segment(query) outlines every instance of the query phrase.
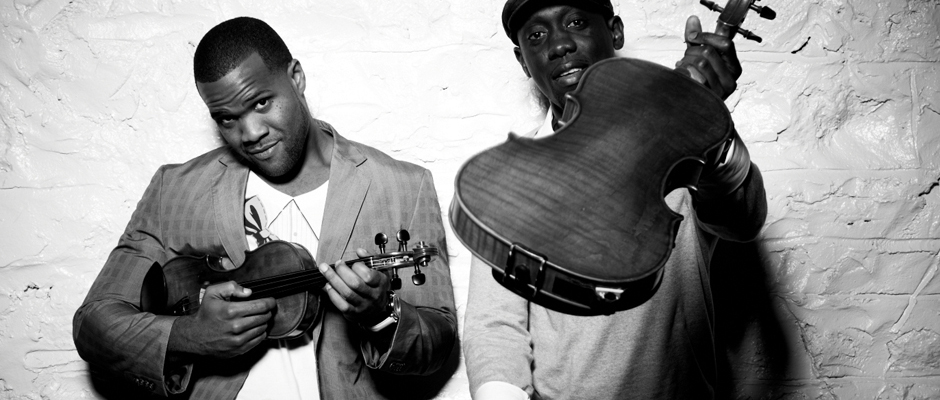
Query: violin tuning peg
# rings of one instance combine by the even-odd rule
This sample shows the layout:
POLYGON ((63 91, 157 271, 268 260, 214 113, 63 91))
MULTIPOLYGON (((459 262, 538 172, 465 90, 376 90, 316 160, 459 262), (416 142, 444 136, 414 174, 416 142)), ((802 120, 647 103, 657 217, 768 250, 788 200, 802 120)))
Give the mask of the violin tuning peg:
POLYGON ((749 8, 757 12, 760 17, 769 20, 774 20, 776 16, 775 11, 769 7, 765 6, 759 6, 753 3, 749 4, 749 8))
POLYGON ((392 277, 390 281, 390 289, 393 290, 400 290, 402 286, 402 281, 397 272, 397 269, 393 269, 392 277))
POLYGON ((738 26, 737 31, 737 32, 742 35, 745 39, 756 41, 756 42, 760 43, 762 42, 762 38, 756 35, 752 32, 739 27, 738 26))
POLYGON ((415 272, 412 277, 412 281, 414 285, 418 286, 423 285, 426 281, 426 276, 420 270, 418 266, 415 266, 415 272))
POLYGON ((710 10, 714 12, 722 12, 723 8, 715 3, 711 1, 707 0, 700 0, 700 4, 706 7, 710 10))
POLYGON ((769 7, 761 7, 761 8, 758 13, 760 17, 769 20, 774 20, 776 16, 776 14, 774 10, 769 7))
MULTIPOLYGON (((412 281, 414 285, 419 286, 424 284, 426 280, 425 275, 421 271, 420 267, 425 267, 429 264, 427 257, 420 260, 416 260, 414 267, 414 273, 412 277, 412 281)), ((423 244, 423 241, 418 243, 423 244)))
POLYGON ((374 243, 379 247, 380 254, 381 253, 385 254, 385 245, 388 241, 388 240, 387 236, 383 233, 379 233, 375 235, 374 243))
POLYGON ((388 241, 387 235, 384 235, 386 234, 380 232, 375 235, 375 244, 378 245, 386 244, 388 241))
POLYGON ((396 236, 399 243, 399 251, 407 251, 407 243, 410 239, 410 235, 407 230, 401 229, 403 230, 399 230, 396 236))
POLYGON ((406 242, 410 239, 410 235, 408 231, 404 229, 400 230, 399 230, 396 236, 397 236, 397 240, 400 242, 406 242))

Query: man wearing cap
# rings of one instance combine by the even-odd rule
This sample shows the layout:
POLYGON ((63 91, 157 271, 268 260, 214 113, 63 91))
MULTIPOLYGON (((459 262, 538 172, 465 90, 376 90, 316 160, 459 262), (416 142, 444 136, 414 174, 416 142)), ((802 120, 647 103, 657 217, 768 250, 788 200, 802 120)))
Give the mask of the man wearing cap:
MULTIPOLYGON (((470 287, 463 340, 471 391, 475 399, 626 399, 703 399, 715 397, 717 376, 714 342, 714 313, 709 281, 709 262, 717 239, 744 241, 755 239, 766 217, 766 202, 761 174, 737 135, 726 154, 709 161, 699 182, 699 190, 694 196, 686 190, 675 190, 665 198, 670 208, 683 216, 672 253, 665 264, 661 286, 650 300, 632 309, 606 316, 582 317, 556 312, 534 304, 500 286, 492 277, 490 267, 476 257, 471 264, 470 287)), ((530 136, 547 137, 559 128, 566 93, 576 88, 584 70, 599 61, 613 57, 624 44, 623 21, 616 15, 609 0, 508 0, 502 14, 503 27, 514 44, 517 61, 550 103, 544 125, 530 136)), ((686 52, 675 67, 726 99, 735 89, 741 70, 731 39, 702 31, 698 18, 690 16, 685 27, 686 52)))

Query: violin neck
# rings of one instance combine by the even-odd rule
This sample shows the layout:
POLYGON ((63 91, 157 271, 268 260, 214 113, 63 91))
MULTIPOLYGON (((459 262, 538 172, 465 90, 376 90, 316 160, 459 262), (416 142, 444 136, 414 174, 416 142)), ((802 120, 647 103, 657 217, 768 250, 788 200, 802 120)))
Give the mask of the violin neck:
MULTIPOLYGON (((308 269, 243 282, 239 284, 252 290, 252 294, 248 299, 253 299, 270 297, 279 298, 307 291, 320 289, 325 285, 326 279, 318 269, 308 269)), ((391 257, 365 257, 342 262, 351 267, 354 263, 362 262, 374 270, 379 272, 396 267, 388 264, 391 257)), ((336 266, 332 264, 331 268, 336 266)))
POLYGON ((325 278, 317 269, 307 270, 294 272, 268 277, 242 282, 239 284, 252 290, 252 294, 248 300, 271 297, 278 298, 300 293, 305 291, 319 289, 323 287, 326 282, 325 278))

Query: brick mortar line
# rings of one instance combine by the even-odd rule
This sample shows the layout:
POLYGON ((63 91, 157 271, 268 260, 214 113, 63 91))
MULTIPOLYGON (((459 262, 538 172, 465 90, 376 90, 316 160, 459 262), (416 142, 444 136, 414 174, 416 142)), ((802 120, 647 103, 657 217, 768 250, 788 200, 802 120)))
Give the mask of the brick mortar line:
POLYGON ((936 274, 938 269, 938 260, 940 260, 940 255, 935 255, 934 261, 929 269, 925 273, 921 281, 915 290, 910 296, 908 304, 896 323, 890 328, 890 332, 895 333, 899 332, 910 317, 911 312, 917 303, 917 298, 920 294, 920 293, 933 278, 936 274))

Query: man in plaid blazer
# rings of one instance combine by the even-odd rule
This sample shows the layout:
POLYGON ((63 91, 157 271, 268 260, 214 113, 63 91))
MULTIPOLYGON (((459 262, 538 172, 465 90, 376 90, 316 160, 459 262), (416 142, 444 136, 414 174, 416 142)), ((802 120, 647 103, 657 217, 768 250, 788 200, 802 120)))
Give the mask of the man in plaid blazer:
MULTIPOLYGON (((80 355, 97 371, 156 396, 180 394, 199 399, 230 399, 248 397, 239 393, 260 359, 273 348, 309 348, 316 360, 314 371, 294 371, 298 385, 313 389, 298 398, 416 398, 432 396, 454 371, 457 323, 440 209, 430 172, 420 167, 393 159, 375 149, 343 138, 329 124, 312 118, 304 98, 305 76, 299 62, 293 59, 280 37, 265 23, 251 18, 234 18, 211 29, 199 44, 194 59, 196 86, 228 146, 210 151, 183 164, 165 165, 156 172, 123 234, 74 317, 73 335, 80 355), (388 276, 357 263, 353 267, 318 265, 326 280, 316 321, 299 345, 265 339, 267 327, 278 308, 271 298, 238 301, 250 293, 233 281, 206 287, 199 309, 193 314, 177 318, 140 311, 141 283, 152 265, 183 255, 221 256, 229 267, 239 266, 246 260, 253 218, 246 214, 246 187, 252 179, 294 199, 327 186, 315 257, 320 262, 364 256, 376 233, 409 230, 411 237, 438 248, 441 252, 424 271, 427 283, 421 286, 410 285, 411 270, 402 270, 403 287, 391 294, 388 276)), ((271 387, 270 396, 279 396, 283 387, 271 387)), ((298 209, 309 219, 308 207, 298 209)))

